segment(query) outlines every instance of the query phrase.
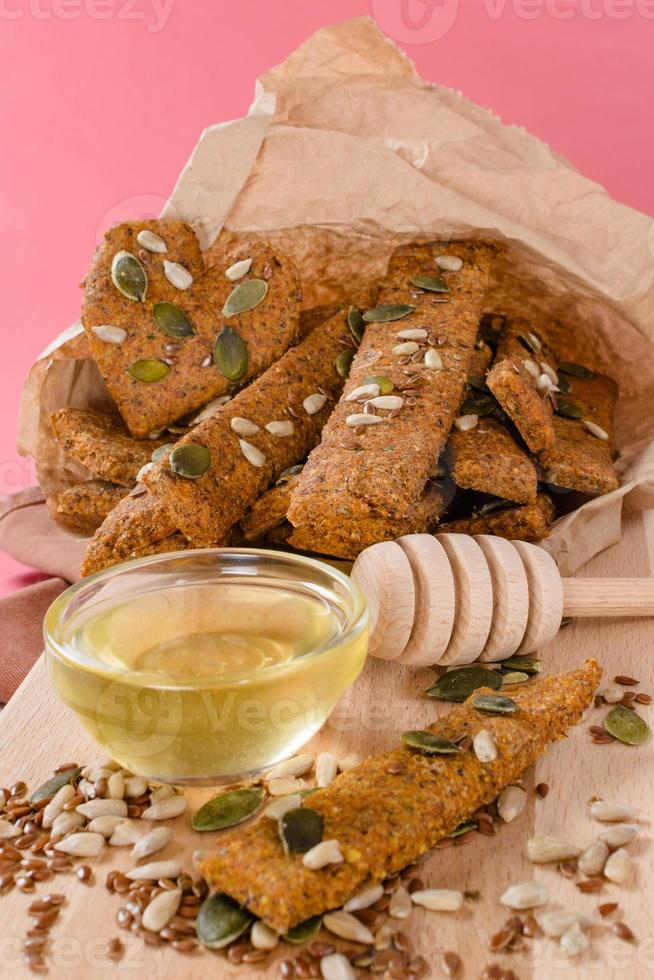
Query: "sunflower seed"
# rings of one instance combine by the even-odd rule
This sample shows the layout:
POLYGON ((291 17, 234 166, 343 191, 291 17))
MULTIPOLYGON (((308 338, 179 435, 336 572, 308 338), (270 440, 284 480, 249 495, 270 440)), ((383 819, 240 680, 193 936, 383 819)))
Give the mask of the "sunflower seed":
POLYGON ((154 468, 154 463, 151 461, 142 466, 137 473, 135 478, 137 483, 143 482, 143 477, 154 468))
POLYGON ((600 840, 595 842, 587 847, 579 856, 577 863, 578 870, 585 875, 590 877, 601 874, 609 854, 609 849, 607 845, 604 841, 600 840))
POLYGON ((322 926, 322 915, 317 915, 305 920, 300 923, 284 935, 284 940, 290 943, 297 944, 301 944, 305 943, 316 935, 322 926))
POLYGON ((537 923, 544 934, 549 938, 559 938, 575 923, 582 921, 589 924, 589 920, 580 913, 574 911, 563 909, 558 909, 546 912, 538 916, 537 923))
POLYGON ((260 427, 255 423, 245 418, 236 416, 231 419, 230 424, 231 429, 240 436, 244 437, 248 437, 253 435, 260 431, 260 427))
POLYGON ((609 440, 609 434, 601 427, 595 423, 585 418, 583 422, 584 427, 594 436, 599 439, 604 441, 609 440))
POLYGON ((392 894, 388 908, 388 914, 393 918, 401 919, 406 918, 410 915, 412 907, 412 901, 410 893, 403 885, 399 885, 392 894))
POLYGON ((428 336, 428 331, 424 328, 409 328, 398 332, 395 337, 399 340, 409 340, 413 341, 426 340, 428 336))
POLYGON ((193 277, 189 271, 180 263, 164 260, 163 265, 165 277, 175 288, 182 290, 188 289, 193 284, 193 277))
POLYGON ((316 762, 316 783, 318 787, 323 788, 331 784, 336 776, 338 770, 338 766, 336 758, 332 753, 327 752, 323 752, 318 755, 316 762))
POLYGON ((148 229, 142 229, 137 236, 137 243, 147 250, 154 253, 167 253, 167 248, 164 239, 148 229))
POLYGON ((532 863, 543 864, 569 860, 577 858, 582 853, 582 848, 576 845, 545 836, 537 836, 528 840, 526 848, 527 856, 532 863))
POLYGON ((401 737, 403 743, 412 749, 416 749, 419 753, 427 755, 437 755, 458 754, 460 750, 457 744, 447 739, 442 738, 425 731, 409 731, 403 733, 401 737))
POLYGON ((264 809, 263 815, 274 820, 279 820, 287 811, 300 807, 302 802, 302 797, 298 792, 277 798, 264 809))
POLYGON ((308 415, 313 415, 322 410, 327 402, 327 397, 323 394, 319 393, 315 393, 308 396, 303 400, 302 404, 305 411, 308 415))
POLYGON ((144 838, 144 828, 140 821, 128 819, 119 824, 109 840, 110 846, 129 846, 137 843, 144 838))
POLYGON ((90 832, 99 833, 106 837, 110 837, 119 825, 123 822, 124 818, 120 816, 106 815, 92 818, 85 829, 90 832))
MULTIPOLYGON (((45 829, 51 827, 56 817, 62 812, 65 805, 67 803, 77 795, 75 789, 68 781, 58 789, 54 794, 51 800, 46 806, 43 811, 42 827, 45 829)), ((31 802, 36 802, 32 796, 31 802)))
POLYGON ((371 399, 369 404, 378 409, 392 411, 399 411, 404 404, 404 398, 396 395, 389 395, 381 396, 381 395, 371 399))
POLYGON ((476 757, 481 763, 489 763, 494 761, 497 757, 498 753, 494 737, 489 731, 482 729, 475 734, 473 738, 473 750, 476 757))
POLYGON ((611 848, 621 847, 631 842, 638 834, 640 829, 637 824, 623 823, 613 823, 600 833, 600 840, 604 842, 611 848))
POLYGON ((4 819, 0 819, 0 840, 10 840, 20 836, 22 832, 20 827, 4 819))
POLYGON ((532 881, 517 884, 510 886, 503 894, 500 899, 501 904, 510 908, 518 910, 524 910, 546 905, 549 900, 549 888, 541 882, 532 881))
POLYGON ((253 916, 225 894, 215 894, 208 897, 201 906, 196 921, 197 934, 203 945, 211 949, 218 949, 224 947, 244 933, 253 921, 253 916))
POLYGON ((344 859, 338 840, 331 839, 320 842, 305 852, 302 861, 303 865, 312 870, 318 870, 329 865, 342 863, 344 859))
POLYGON ((432 370, 442 370, 443 366, 442 356, 435 349, 431 348, 426 351, 424 358, 424 363, 426 367, 432 370))
POLYGON ((557 392, 558 390, 557 386, 553 383, 548 375, 542 372, 536 379, 536 387, 539 393, 546 395, 557 392))
POLYGON ((356 974, 347 957, 341 953, 336 952, 321 957, 320 962, 320 974, 324 980, 355 980, 356 974))
POLYGON ((438 293, 445 293, 450 292, 450 288, 446 281, 440 277, 419 274, 411 277, 411 283, 421 289, 426 291, 438 293))
POLYGON ((258 468, 265 466, 266 456, 255 446, 243 439, 239 439, 239 444, 243 455, 250 464, 258 468))
POLYGON ((127 803, 123 800, 104 798, 96 798, 81 804, 76 808, 78 812, 82 814, 89 819, 102 816, 114 816, 127 817, 127 803))
POLYGON ((414 341, 408 340, 410 341, 405 341, 397 345, 392 348, 392 353, 399 357, 403 357, 411 355, 419 351, 420 349, 419 345, 414 341))
POLYGON ((475 709, 484 713, 493 714, 514 714, 518 709, 518 704, 510 698, 500 695, 485 695, 481 694, 474 697, 471 703, 475 709))
POLYGON ((313 767, 314 761, 314 757, 309 752, 304 754, 296 755, 277 764, 265 773, 263 778, 268 781, 272 779, 278 779, 291 776, 295 777, 303 775, 313 767))
POLYGON ((133 363, 127 368, 127 372, 136 380, 146 383, 156 383, 165 379, 170 372, 170 367, 164 361, 155 359, 142 359, 133 363))
POLYGON ((92 332, 100 340, 106 343, 118 345, 122 344, 127 339, 127 332, 123 327, 106 324, 91 327, 92 332))
POLYGON ((454 425, 457 430, 463 432, 473 430, 477 425, 480 417, 476 414, 465 414, 455 419, 454 425))
POLYGON ((286 812, 279 821, 279 834, 286 853, 305 853, 321 842, 323 830, 323 819, 317 811, 310 808, 300 807, 286 812))
POLYGON ((629 821, 635 818, 638 812, 636 808, 630 805, 602 800, 594 800, 590 806, 590 814, 596 820, 602 822, 618 822, 629 821))
POLYGON ((383 422, 382 417, 367 413, 355 413, 346 417, 346 425, 349 427, 356 428, 360 426, 364 426, 377 424, 383 422))
POLYGON ((639 745, 645 742, 649 736, 649 728, 645 720, 634 711, 619 704, 614 707, 607 715, 604 720, 604 725, 609 734, 624 744, 639 745))
POLYGON ((213 416, 218 409, 231 400, 231 396, 227 395, 223 395, 209 402, 192 420, 192 424, 197 424, 213 416))
POLYGON ((291 437, 294 433, 294 424, 289 420, 274 420, 265 424, 265 429, 274 436, 280 438, 291 437))
POLYGON ((169 819, 180 816, 188 810, 188 803, 186 799, 183 795, 173 795, 159 800, 149 807, 141 814, 141 818, 145 820, 162 820, 169 819))
POLYGON ((575 957, 580 956, 590 945, 588 938, 584 934, 578 921, 577 921, 563 934, 560 940, 560 949, 567 957, 575 957))
POLYGON ((537 364, 533 360, 529 359, 524 359, 522 363, 527 371, 535 380, 539 378, 541 372, 540 372, 537 364))
POLYGON ((366 944, 373 944, 374 938, 370 930, 353 915, 340 909, 339 911, 328 913, 323 917, 323 924, 326 929, 339 937, 348 941, 366 944))
POLYGON ((230 327, 225 326, 218 336, 215 344, 213 358, 216 365, 226 379, 232 382, 236 382, 240 380, 246 375, 248 367, 248 350, 247 345, 241 336, 230 327))
POLYGON ((194 332, 191 322, 181 308, 174 304, 169 302, 159 302, 154 305, 152 311, 152 316, 156 325, 165 335, 176 338, 183 338, 192 336, 194 332))
POLYGON ((435 260, 439 269, 446 271, 457 272, 463 267, 463 260, 457 256, 443 255, 438 255, 435 260))
POLYGON ((248 258, 236 262, 229 266, 225 271, 225 275, 228 280, 233 282, 237 281, 249 272, 252 265, 252 258, 248 258))
POLYGON ((368 908, 381 898, 384 893, 384 887, 380 884, 374 884, 355 895, 344 904, 343 911, 350 913, 368 908))
POLYGON ((526 804, 527 796, 525 790, 518 786, 511 785, 506 787, 499 795, 497 801, 497 807, 500 818, 505 822, 510 822, 517 818, 522 812, 526 804))
POLYGON ((176 860, 160 860, 136 867, 125 873, 125 875, 130 881, 147 880, 156 880, 169 878, 175 879, 182 873, 183 869, 181 863, 176 860))
POLYGON ((522 342, 525 347, 533 353, 539 353, 542 349, 542 344, 539 338, 533 332, 529 332, 526 334, 522 334, 518 335, 518 339, 522 342))
POLYGON ((607 860, 603 870, 604 877, 616 884, 624 885, 630 882, 633 877, 635 869, 633 862, 627 852, 622 847, 611 854, 607 860))
POLYGON ((392 322, 404 318, 415 310, 415 306, 404 304, 381 304, 374 308, 366 311, 363 315, 363 319, 366 323, 371 322, 392 322))
POLYGON ((224 317, 231 317, 252 310, 264 300, 268 291, 268 285, 266 281, 259 279, 251 279, 241 283, 231 292, 224 305, 222 312, 224 317))
POLYGON ((558 363, 558 372, 582 378, 591 378, 595 376, 593 371, 580 364, 574 362, 564 361, 558 363))
POLYGON ((169 844, 173 837, 172 830, 167 827, 157 827, 140 838, 134 845, 131 852, 132 856, 136 859, 140 859, 148 856, 162 849, 169 844))
POLYGON ((237 790, 217 795, 202 806, 194 815, 192 819, 193 830, 202 832, 222 830, 237 825, 250 818, 261 808, 266 791, 260 787, 237 790))
POLYGON ((86 857, 97 856, 105 846, 105 841, 103 836, 98 833, 79 832, 73 834, 54 844, 54 850, 75 856, 82 857, 86 857))
POLYGON ((415 891, 411 894, 411 900, 415 904, 430 910, 439 911, 458 911, 462 908, 464 900, 463 892, 447 889, 426 889, 415 891))
MULTIPOLYGON (((86 818, 81 814, 74 811, 63 811, 54 820, 52 825, 51 834, 54 837, 62 837, 79 827, 83 826, 86 822, 86 818)), ((19 834, 21 832, 16 828, 19 834)), ((0 838, 2 834, 0 831, 0 838)))
POLYGON ((346 772, 352 769, 361 762, 361 756, 356 753, 352 753, 338 761, 338 767, 340 772, 346 772))
POLYGON ((134 255, 126 251, 119 251, 113 258, 111 268, 111 278, 118 291, 131 300, 143 302, 146 296, 148 283, 147 276, 142 265, 134 255))
POLYGON ((250 934, 250 942, 255 949, 264 950, 269 950, 273 949, 278 945, 279 939, 279 935, 273 930, 260 921, 255 921, 252 926, 250 934))
POLYGON ((141 919, 141 926, 145 929, 152 932, 158 932, 167 926, 177 913, 182 897, 182 888, 163 891, 153 898, 142 912, 141 919))
POLYGON ((375 382, 371 382, 359 386, 353 389, 343 400, 347 402, 365 400, 365 399, 374 398, 380 395, 380 385, 375 382))
POLYGON ((303 780, 292 777, 280 777, 271 779, 267 783, 267 788, 270 795, 274 797, 280 797, 299 792, 305 788, 305 784, 303 780))
POLYGON ((467 667, 449 671, 442 675, 435 684, 426 691, 428 696, 451 702, 463 702, 477 689, 481 687, 489 687, 498 691, 502 685, 502 680, 499 672, 480 667, 467 667))

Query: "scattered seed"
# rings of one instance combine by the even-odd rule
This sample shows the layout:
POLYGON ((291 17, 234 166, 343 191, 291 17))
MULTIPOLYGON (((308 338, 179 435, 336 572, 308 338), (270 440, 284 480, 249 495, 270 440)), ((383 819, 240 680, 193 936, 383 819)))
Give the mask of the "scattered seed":
POLYGON ((624 885, 630 882, 634 874, 634 866, 633 862, 628 854, 623 848, 619 848, 610 855, 606 862, 603 872, 604 876, 609 880, 617 884, 624 885))
POLYGON ((283 797, 302 791, 305 787, 305 783, 300 779, 293 777, 282 777, 269 780, 267 784, 267 788, 270 795, 274 797, 283 797))
POLYGON ((211 949, 223 948, 243 933, 252 923, 253 917, 250 913, 224 894, 216 894, 208 897, 204 902, 199 911, 196 923, 198 937, 204 945, 211 949))
POLYGON ((344 859, 338 841, 333 839, 321 841, 304 853, 302 864, 312 870, 318 870, 329 865, 342 863, 344 859))
POLYGON ((142 913, 141 922, 142 927, 152 932, 158 932, 166 926, 176 914, 179 907, 182 895, 182 890, 178 888, 161 892, 152 899, 142 913))
POLYGON ((500 899, 501 904, 508 907, 519 910, 529 909, 548 904, 549 898, 549 888, 541 882, 532 881, 517 884, 509 887, 503 894, 500 899))
POLYGON ((323 956, 320 960, 320 974, 324 980, 355 980, 356 974, 346 956, 341 953, 336 952, 323 956))
POLYGON ((320 788, 324 788, 330 785, 333 781, 337 774, 338 768, 338 764, 336 758, 332 753, 327 752, 323 752, 318 755, 316 762, 316 785, 320 788))
POLYGON ((267 781, 288 777, 296 777, 301 776, 308 772, 313 766, 314 762, 314 757, 309 753, 297 755, 275 765, 264 774, 264 779, 267 781))
POLYGON ((619 921, 613 924, 613 931, 622 940, 630 942, 635 942, 636 940, 634 933, 624 922, 619 921))
POLYGON ((192 819, 192 826, 194 830, 203 832, 221 830, 238 825, 253 816, 262 806, 265 794, 263 787, 256 787, 237 790, 217 795, 203 805, 194 815, 192 819))
POLYGON ((609 855, 609 849, 605 841, 599 840, 588 846, 579 856, 577 863, 580 872, 590 877, 601 874, 604 868, 607 859, 609 855))
POLYGON ((90 857, 97 856, 101 851, 105 844, 104 837, 99 833, 81 832, 72 834, 54 845, 55 850, 75 856, 80 857, 90 857))
POLYGON ((322 925, 322 915, 317 915, 305 920, 294 927, 287 933, 283 937, 285 941, 294 944, 304 944, 314 937, 319 931, 322 925))
POLYGON ((323 409, 327 402, 327 397, 321 393, 315 393, 308 396, 303 400, 302 404, 305 411, 308 415, 314 415, 323 409))
POLYGON ((582 423, 587 430, 594 436, 599 439, 605 441, 609 441, 609 434, 602 427, 587 419, 583 419, 582 423))
POLYGON ((365 889, 351 898, 343 906, 344 911, 350 913, 369 908, 372 905, 384 894, 384 887, 378 883, 365 889))
POLYGON ((476 666, 452 670, 445 673, 425 692, 428 696, 451 702, 463 702, 479 687, 489 687, 496 690, 501 687, 502 681, 499 672, 476 666))
POLYGON ((582 851, 581 847, 546 836, 537 836, 528 840, 526 848, 527 856, 532 863, 541 864, 558 862, 578 858, 582 851))
POLYGON ((637 686, 640 682, 636 679, 628 675, 616 675, 614 678, 614 682, 622 686, 631 686, 629 687, 637 686))
POLYGON ((522 812, 526 804, 527 794, 523 788, 515 785, 509 785, 498 795, 497 805, 499 816, 505 822, 510 822, 518 817, 522 812))
POLYGON ((629 843, 634 840, 639 831, 638 825, 627 823, 613 823, 600 833, 600 839, 606 843, 611 848, 620 847, 629 843))
POLYGON ((643 744, 649 738, 649 727, 642 717, 635 712, 622 705, 615 705, 604 719, 604 724, 608 733, 624 744, 635 745, 643 744))
POLYGON ((328 912, 323 918, 323 924, 326 929, 334 934, 348 941, 366 944, 374 944, 374 938, 370 930, 352 914, 344 911, 328 912))
POLYGON ((462 892, 448 889, 436 889, 432 888, 419 891, 414 891, 411 895, 411 900, 415 904, 430 910, 439 911, 459 911, 463 905, 464 900, 462 892))
POLYGON ((577 882, 576 886, 579 891, 583 893, 590 893, 598 891, 604 886, 601 878, 597 877, 595 878, 591 878, 577 882))
POLYGON ((248 258, 235 262, 226 269, 225 274, 226 278, 230 281, 237 281, 249 272, 252 264, 252 258, 248 258))

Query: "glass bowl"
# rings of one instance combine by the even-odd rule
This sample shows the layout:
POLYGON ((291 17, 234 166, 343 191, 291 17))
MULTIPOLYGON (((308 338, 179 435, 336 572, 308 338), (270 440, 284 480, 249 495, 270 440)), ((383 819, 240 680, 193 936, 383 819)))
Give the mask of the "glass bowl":
POLYGON ((120 564, 81 581, 58 597, 45 615, 44 630, 48 674, 59 698, 76 712, 83 725, 114 759, 135 774, 175 784, 207 784, 234 781, 259 771, 293 754, 321 727, 344 691, 357 677, 366 658, 368 618, 364 596, 346 575, 319 561, 298 555, 263 550, 219 548, 157 555, 120 564))

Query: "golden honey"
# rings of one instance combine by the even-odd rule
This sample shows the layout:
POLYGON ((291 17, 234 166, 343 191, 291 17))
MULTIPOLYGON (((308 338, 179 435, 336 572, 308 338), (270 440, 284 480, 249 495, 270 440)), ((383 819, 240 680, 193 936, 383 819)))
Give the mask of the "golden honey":
POLYGON ((367 637, 363 601, 350 580, 320 563, 290 555, 228 551, 198 552, 198 556, 225 555, 229 569, 218 574, 212 561, 175 556, 128 563, 74 587, 57 600, 45 618, 49 673, 58 696, 75 711, 86 729, 119 762, 134 773, 173 782, 214 782, 257 771, 295 752, 320 728, 344 690, 356 679, 366 657, 367 637), (129 575, 143 561, 151 575, 129 575), (252 553, 271 557, 251 562, 252 553), (238 554, 249 556, 243 565, 237 561, 238 554))

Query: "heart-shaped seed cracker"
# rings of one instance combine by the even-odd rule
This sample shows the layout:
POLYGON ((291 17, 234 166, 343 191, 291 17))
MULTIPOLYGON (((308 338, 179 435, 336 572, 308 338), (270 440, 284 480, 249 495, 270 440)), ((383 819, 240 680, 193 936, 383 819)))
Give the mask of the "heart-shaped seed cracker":
POLYGON ((166 219, 123 223, 110 229, 96 252, 84 285, 82 320, 95 361, 132 435, 143 437, 256 376, 277 360, 298 337, 299 281, 292 262, 275 254, 265 243, 254 241, 229 251, 220 265, 206 270, 193 228, 180 221, 166 219), (225 275, 228 269, 243 259, 252 259, 248 272, 236 284, 225 275), (246 287, 258 302, 240 303, 235 291, 254 279, 266 285, 246 287), (142 247, 155 234, 165 245, 165 252, 142 247))

